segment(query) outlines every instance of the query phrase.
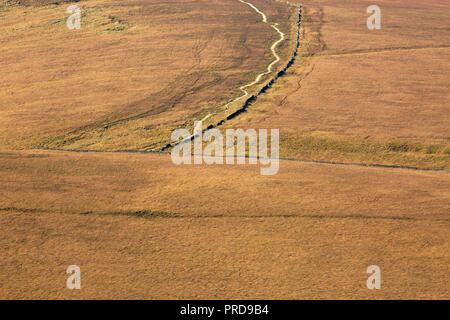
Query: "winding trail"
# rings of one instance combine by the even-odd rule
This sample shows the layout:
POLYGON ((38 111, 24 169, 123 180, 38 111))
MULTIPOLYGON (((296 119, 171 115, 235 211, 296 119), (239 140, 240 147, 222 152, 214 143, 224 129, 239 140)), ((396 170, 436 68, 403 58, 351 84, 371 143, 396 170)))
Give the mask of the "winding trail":
MULTIPOLYGON (((239 108, 214 125, 210 125, 204 130, 201 131, 204 132, 217 127, 229 120, 235 117, 246 110, 248 106, 254 102, 258 97, 260 95, 264 93, 274 84, 277 79, 285 74, 287 70, 294 62, 296 58, 299 46, 300 30, 302 11, 302 7, 298 5, 297 37, 295 49, 290 60, 284 68, 273 76, 267 84, 255 94, 249 97, 250 93, 245 89, 260 82, 263 76, 272 73, 273 66, 281 60, 276 51, 276 47, 285 39, 285 34, 277 28, 278 23, 271 24, 271 27, 280 34, 280 39, 274 42, 271 47, 271 51, 275 58, 268 66, 266 71, 258 75, 254 81, 239 88, 245 93, 225 105, 225 110, 228 110, 229 105, 241 99, 248 97, 240 108, 239 108)), ((159 151, 165 151, 174 146, 188 142, 195 138, 195 133, 179 142, 172 144, 168 144, 159 151)), ((248 5, 261 15, 263 23, 268 23, 266 15, 252 4, 243 0, 239 0, 240 2, 248 5)), ((202 121, 207 119, 214 114, 210 113, 201 120, 202 121)), ((287 3, 288 5, 297 7, 288 2, 287 3)))
MULTIPOLYGON (((285 34, 277 27, 277 23, 269 25, 280 35, 280 39, 273 43, 271 47, 271 52, 275 58, 268 66, 266 71, 262 73, 258 74, 254 81, 240 87, 240 89, 244 94, 236 98, 225 105, 225 109, 228 110, 229 105, 235 102, 248 96, 249 94, 246 89, 260 82, 263 76, 271 73, 273 66, 281 60, 275 49, 281 42, 285 40, 285 34)), ((268 24, 267 16, 261 11, 251 3, 242 0, 238 0, 242 3, 246 4, 256 11, 256 12, 262 16, 262 21, 267 24, 268 24)))

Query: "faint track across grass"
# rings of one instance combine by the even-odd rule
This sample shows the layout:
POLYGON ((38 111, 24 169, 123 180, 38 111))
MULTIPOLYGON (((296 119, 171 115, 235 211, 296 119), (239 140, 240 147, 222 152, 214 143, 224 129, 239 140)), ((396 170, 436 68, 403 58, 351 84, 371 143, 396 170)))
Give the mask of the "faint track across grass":
MULTIPOLYGON (((260 82, 263 76, 271 73, 273 66, 281 60, 275 49, 285 38, 285 34, 278 28, 276 23, 269 25, 280 35, 280 39, 273 43, 271 47, 271 51, 275 59, 268 66, 266 71, 257 75, 254 81, 240 87, 240 89, 244 94, 238 97, 226 104, 225 108, 228 109, 229 105, 246 97, 250 94, 246 89, 260 82)), ((268 23, 267 20, 267 16, 261 11, 251 3, 242 0, 238 0, 242 3, 246 4, 256 11, 257 13, 261 15, 264 23, 268 23)))
MULTIPOLYGON (((296 162, 316 164, 335 165, 344 166, 354 166, 372 168, 397 169, 404 169, 418 171, 439 172, 450 173, 450 169, 438 168, 424 168, 411 166, 393 165, 375 164, 367 163, 345 162, 318 160, 287 158, 280 157, 279 160, 283 161, 296 162)), ((152 154, 169 155, 172 153, 168 151, 150 151, 128 150, 109 151, 91 150, 62 149, 47 148, 49 149, 36 149, 39 151, 54 151, 63 152, 86 153, 124 153, 147 154, 152 154)), ((235 154, 234 158, 242 157, 245 158, 250 158, 247 156, 236 156, 235 154)), ((269 159, 267 158, 258 158, 261 159, 269 159)), ((197 154, 192 154, 193 157, 197 154)))

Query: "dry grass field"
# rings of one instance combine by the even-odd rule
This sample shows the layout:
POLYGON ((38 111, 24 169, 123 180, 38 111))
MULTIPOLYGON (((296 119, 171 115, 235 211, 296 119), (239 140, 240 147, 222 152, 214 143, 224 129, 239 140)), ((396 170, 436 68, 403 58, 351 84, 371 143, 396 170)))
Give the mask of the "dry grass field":
POLYGON ((247 113, 230 123, 229 127, 270 128, 281 128, 280 152, 283 156, 304 159, 406 165, 428 168, 450 168, 450 85, 448 76, 450 72, 450 24, 449 20, 450 8, 447 1, 388 1, 376 2, 382 9, 382 30, 369 31, 366 26, 366 9, 373 1, 335 0, 306 0, 301 3, 305 5, 304 36, 302 48, 305 58, 291 68, 287 77, 283 78, 269 94, 256 102, 247 113))
MULTIPOLYGON (((0 145, 3 149, 44 148, 110 150, 159 150, 170 138, 170 132, 177 128, 191 125, 194 120, 201 119, 212 110, 219 109, 232 97, 240 94, 239 86, 254 78, 273 58, 267 48, 276 35, 270 27, 260 22, 260 17, 250 8, 236 0, 171 1, 162 3, 154 0, 138 1, 113 1, 94 0, 78 2, 83 11, 81 30, 68 30, 65 24, 66 5, 50 5, 35 7, 12 6, 4 7, 0 14, 2 22, 0 61, 1 82, 0 145)), ((263 6, 270 18, 289 17, 289 7, 277 2, 263 6)), ((279 26, 290 29, 288 20, 279 26)))
POLYGON ((393 169, 338 167, 282 161, 280 173, 267 180, 253 166, 230 166, 225 175, 222 166, 173 166, 167 155, 113 153, 16 152, 2 155, 0 164, 2 192, 0 207, 0 226, 5 235, 0 241, 1 270, 0 283, 0 296, 4 298, 71 298, 208 299, 212 298, 243 299, 393 298, 449 298, 449 288, 446 284, 450 250, 448 241, 450 200, 450 174, 393 169), (65 267, 77 263, 82 269, 82 290, 76 293, 65 288, 65 267), (374 293, 365 287, 366 267, 377 263, 382 269, 383 289, 374 293))
POLYGON ((149 211, 165 215, 210 217, 219 216, 247 217, 296 215, 389 218, 422 218, 447 219, 450 208, 450 173, 409 170, 311 164, 281 160, 279 173, 272 176, 261 176, 257 165, 241 165, 227 166, 225 171, 223 165, 187 165, 175 166, 168 155, 153 154, 45 152, 44 151, 4 153, 0 155, 1 163, 0 167, 2 192, 1 209, 19 208, 20 211, 87 214, 128 213, 149 211))
MULTIPOLYGON (((299 55, 289 71, 243 113, 220 128, 280 128, 280 157, 279 174, 261 177, 258 165, 174 165, 169 154, 144 152, 159 150, 169 142, 175 128, 192 128, 193 121, 206 118, 205 126, 227 116, 226 104, 243 93, 238 88, 254 80, 274 60, 270 48, 279 35, 252 8, 237 0, 88 0, 76 2, 37 0, 0 1, 0 299, 449 299, 450 232, 450 92, 448 75, 450 66, 449 3, 443 0, 397 0, 377 2, 382 10, 382 30, 369 31, 366 26, 368 0, 314 0, 290 1, 303 6, 299 55), (67 30, 65 9, 72 3, 82 8, 82 29, 67 30), (73 264, 82 267, 82 290, 66 289, 66 267, 73 264), (382 290, 367 290, 367 266, 375 264, 382 269, 382 290), (420 170, 296 161, 301 159, 416 167, 420 170)), ((287 37, 276 49, 281 58, 275 69, 285 66, 294 49, 296 33, 296 8, 278 0, 251 0, 287 37)), ((254 94, 272 75, 268 75, 248 90, 254 94)))
POLYGON ((132 217, 90 216, 42 213, 4 212, 0 215, 0 226, 8 235, 8 240, 0 239, 2 259, 0 281, 2 298, 68 299, 131 299, 323 299, 327 298, 346 299, 412 299, 449 298, 449 290, 445 283, 448 276, 449 249, 448 242, 448 222, 413 220, 367 220, 356 218, 285 218, 281 217, 251 218, 182 218, 174 219, 156 218, 151 220, 132 217), (365 268, 375 262, 382 268, 382 291, 368 290, 365 285, 366 279, 365 268), (81 267, 81 290, 68 290, 65 286, 67 266, 76 262, 81 267))

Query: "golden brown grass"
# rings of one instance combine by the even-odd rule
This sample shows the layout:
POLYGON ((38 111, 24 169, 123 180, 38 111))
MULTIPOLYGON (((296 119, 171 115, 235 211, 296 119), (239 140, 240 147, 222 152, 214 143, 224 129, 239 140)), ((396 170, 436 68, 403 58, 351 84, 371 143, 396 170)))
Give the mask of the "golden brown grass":
POLYGON ((223 167, 173 166, 166 155, 115 153, 16 152, 1 155, 1 181, 0 225, 3 235, 0 239, 0 298, 70 298, 136 298, 141 299, 246 298, 289 299, 348 298, 392 299, 419 298, 448 298, 450 293, 446 281, 449 259, 448 243, 450 198, 448 174, 394 169, 364 168, 341 166, 333 167, 282 161, 280 174, 265 180, 253 166, 228 166, 224 175, 223 167), (70 263, 82 267, 82 290, 78 292, 65 289, 65 270, 70 263), (373 292, 365 287, 366 269, 371 263, 382 267, 382 290, 373 292))
MULTIPOLYGON (((249 82, 274 59, 268 48, 278 36, 250 7, 236 0, 190 1, 132 1, 111 3, 100 0, 78 2, 83 13, 81 30, 68 30, 65 25, 66 5, 22 6, 3 6, 0 17, 5 22, 1 28, 1 75, 0 148, 6 149, 47 148, 111 150, 128 150, 159 149, 167 143, 173 129, 189 125, 213 111, 219 111, 228 100, 240 94, 239 86, 249 82)), ((271 20, 280 20, 280 27, 289 36, 291 26, 289 21, 290 9, 285 4, 255 1, 263 8, 271 20)), ((286 41, 280 49, 283 57, 289 48, 290 42, 286 41)))
POLYGON ((131 217, 43 213, 1 212, 0 227, 9 237, 0 239, 0 297, 6 299, 16 298, 35 299, 118 299, 304 299, 449 299, 450 289, 447 284, 449 256, 448 222, 432 220, 369 220, 357 218, 285 218, 281 217, 249 218, 166 218, 142 219, 131 217), (366 268, 374 263, 381 267, 382 285, 381 290, 367 290, 366 285, 366 268), (81 267, 81 290, 68 290, 65 286, 67 276, 65 270, 71 263, 81 267))
MULTIPOLYGON (((221 114, 223 104, 239 94, 239 86, 252 80, 272 59, 268 49, 277 35, 253 11, 235 0, 188 0, 107 2, 100 0, 78 2, 84 13, 81 31, 68 31, 64 23, 66 4, 51 5, 45 0, 29 0, 18 6, 2 6, 0 13, 0 199, 0 298, 49 299, 121 298, 156 299, 182 298, 353 299, 448 299, 450 173, 281 161, 277 176, 260 176, 259 166, 175 166, 166 154, 94 152, 84 153, 14 149, 47 148, 109 150, 158 149, 169 141, 172 128, 187 127, 210 112, 221 114), (82 291, 71 291, 65 288, 67 265, 78 264, 82 270, 82 291), (373 263, 382 268, 382 290, 371 291, 366 288, 366 268, 373 263)), ((305 0, 301 57, 278 83, 245 113, 224 127, 280 128, 281 153, 283 157, 449 168, 448 114, 448 5, 444 0, 416 1, 382 1, 383 30, 371 33, 365 27, 367 0, 305 0)), ((284 60, 292 51, 294 11, 281 1, 253 0, 289 37, 280 49, 284 60)))
POLYGON ((337 161, 409 165, 432 168, 450 168, 449 140, 450 96, 449 84, 450 36, 447 31, 450 26, 447 18, 450 13, 450 6, 443 1, 422 2, 418 1, 389 1, 378 3, 382 10, 382 30, 369 31, 366 26, 366 7, 374 3, 370 1, 336 1, 320 0, 301 2, 306 6, 303 26, 302 51, 304 57, 297 62, 280 82, 250 108, 248 113, 229 123, 228 127, 271 128, 280 128, 281 144, 281 154, 287 157, 337 161))
POLYGON ((37 151, 5 154, 1 155, 0 169, 1 195, 0 208, 36 209, 54 213, 130 213, 142 211, 165 212, 175 216, 227 216, 248 217, 293 215, 298 216, 359 216, 369 218, 432 218, 447 219, 450 208, 450 173, 417 171, 413 170, 338 166, 281 161, 279 174, 272 176, 261 176, 257 165, 187 165, 175 166, 168 155, 153 154, 44 152, 37 151))

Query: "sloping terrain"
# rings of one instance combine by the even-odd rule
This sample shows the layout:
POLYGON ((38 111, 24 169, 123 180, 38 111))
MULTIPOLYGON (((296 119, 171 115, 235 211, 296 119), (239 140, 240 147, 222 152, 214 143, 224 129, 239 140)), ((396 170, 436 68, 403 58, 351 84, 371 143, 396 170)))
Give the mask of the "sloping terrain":
POLYGON ((320 216, 358 216, 370 218, 432 218, 447 219, 450 208, 450 173, 334 165, 311 164, 292 161, 281 161, 278 174, 271 176, 261 176, 257 165, 188 165, 174 166, 169 155, 125 153, 14 152, 2 154, 0 167, 2 200, 0 208, 17 208, 27 211, 40 211, 58 213, 107 213, 160 212, 176 216, 228 216, 245 217, 297 215, 320 216))
MULTIPOLYGON (((449 299, 449 251, 450 174, 448 170, 427 171, 423 168, 449 169, 449 47, 448 18, 450 7, 445 0, 416 1, 410 0, 381 1, 382 30, 367 31, 367 0, 306 0, 294 5, 303 4, 299 54, 286 73, 239 115, 218 128, 279 128, 281 157, 294 159, 281 161, 278 175, 262 176, 257 165, 173 165, 169 154, 107 151, 159 150, 169 142, 172 129, 185 127, 191 130, 193 121, 207 118, 206 126, 231 113, 224 106, 243 93, 239 88, 253 81, 275 59, 271 47, 281 36, 271 27, 274 23, 287 37, 276 48, 281 58, 275 69, 286 65, 295 47, 298 8, 276 0, 249 1, 267 16, 267 24, 256 10, 239 0, 149 0, 115 1, 93 0, 76 2, 83 10, 81 30, 68 30, 65 25, 67 3, 54 4, 45 0, 4 1, 0 9, 0 286, 0 298, 11 299, 179 299, 449 299), (82 290, 66 289, 66 267, 73 264, 82 267, 82 290), (381 266, 382 290, 367 290, 367 266, 381 266), (330 163, 335 162, 415 166, 417 170, 330 163), (329 163, 311 163, 298 160, 322 160, 329 163)), ((248 90, 255 94, 273 74, 248 90)))
MULTIPOLYGON (((273 58, 266 46, 279 35, 267 24, 261 23, 259 15, 245 4, 236 0, 192 1, 116 1, 112 3, 95 0, 78 2, 82 11, 81 30, 69 30, 64 23, 68 16, 65 5, 27 6, 4 6, 0 14, 2 21, 0 71, 2 75, 0 96, 2 104, 0 112, 0 148, 6 149, 43 148, 111 150, 135 150, 160 149, 162 143, 168 141, 172 130, 189 125, 195 120, 202 118, 212 110, 219 110, 230 99, 240 94, 239 86, 263 71, 273 58)), ((265 7, 269 19, 279 19, 284 16, 289 17, 290 8, 281 3, 265 7)), ((286 21, 279 26, 289 35, 290 23, 286 21)), ((280 55, 284 49, 280 43, 280 55)))
POLYGON ((380 30, 368 31, 366 24, 366 8, 374 3, 370 1, 338 1, 316 0, 301 2, 305 7, 301 47, 303 57, 289 69, 288 74, 243 114, 230 123, 228 127, 263 128, 280 128, 280 151, 283 157, 332 161, 374 163, 393 165, 407 165, 428 168, 450 168, 449 130, 450 126, 450 95, 448 75, 450 71, 450 44, 449 21, 450 7, 446 1, 385 1, 377 4, 381 7, 382 25, 380 30))

